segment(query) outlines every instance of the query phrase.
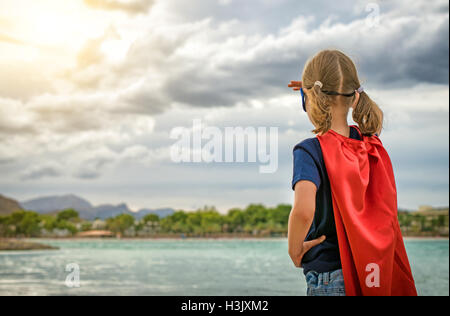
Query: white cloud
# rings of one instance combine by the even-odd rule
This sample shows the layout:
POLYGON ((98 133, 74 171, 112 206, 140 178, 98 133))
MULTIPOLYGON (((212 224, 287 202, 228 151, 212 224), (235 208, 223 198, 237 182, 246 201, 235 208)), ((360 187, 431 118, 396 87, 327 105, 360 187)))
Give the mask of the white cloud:
POLYGON ((89 6, 96 9, 109 10, 116 10, 125 12, 131 14, 146 13, 149 9, 154 4, 154 0, 84 0, 84 3, 89 6))

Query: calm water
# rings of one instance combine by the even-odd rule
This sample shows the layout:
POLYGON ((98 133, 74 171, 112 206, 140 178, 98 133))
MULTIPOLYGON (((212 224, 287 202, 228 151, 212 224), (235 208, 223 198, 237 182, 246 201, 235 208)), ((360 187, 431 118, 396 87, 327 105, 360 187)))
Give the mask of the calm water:
MULTIPOLYGON (((302 270, 293 266, 287 253, 287 240, 238 240, 125 240, 47 240, 42 242, 61 247, 58 251, 0 252, 0 295, 251 295, 305 295, 306 287, 302 270), (77 263, 80 268, 80 288, 70 288, 65 285, 66 264, 77 263)), ((418 290, 420 295, 449 295, 449 240, 407 240, 406 246, 411 263, 418 290)))

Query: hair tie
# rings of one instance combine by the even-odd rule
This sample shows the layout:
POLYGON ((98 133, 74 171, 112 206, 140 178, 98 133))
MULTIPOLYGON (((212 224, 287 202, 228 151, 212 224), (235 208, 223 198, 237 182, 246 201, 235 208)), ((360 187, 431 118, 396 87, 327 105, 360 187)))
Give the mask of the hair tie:
POLYGON ((316 81, 314 85, 318 85, 321 89, 323 86, 323 85, 321 81, 316 81))
POLYGON ((360 93, 364 92, 364 88, 365 87, 361 86, 356 90, 359 94, 360 93))

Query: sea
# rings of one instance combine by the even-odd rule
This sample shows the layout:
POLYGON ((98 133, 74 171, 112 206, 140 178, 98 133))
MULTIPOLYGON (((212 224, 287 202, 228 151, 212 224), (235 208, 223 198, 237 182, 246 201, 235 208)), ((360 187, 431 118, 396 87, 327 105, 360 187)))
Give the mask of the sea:
MULTIPOLYGON (((0 252, 0 295, 90 295, 97 296, 118 295, 159 296, 163 295, 218 296, 306 296, 306 284, 302 269, 294 266, 288 254, 287 239, 187 239, 92 239, 88 240, 78 239, 40 239, 35 241, 59 247, 59 250, 0 252)), ((405 244, 419 295, 426 296, 449 296, 449 239, 406 239, 405 244)))

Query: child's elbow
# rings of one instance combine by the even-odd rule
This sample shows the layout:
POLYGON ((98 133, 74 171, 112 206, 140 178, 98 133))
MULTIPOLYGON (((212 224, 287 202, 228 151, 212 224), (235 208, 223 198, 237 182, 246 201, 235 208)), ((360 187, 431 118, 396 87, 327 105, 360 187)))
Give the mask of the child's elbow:
POLYGON ((312 221, 315 212, 316 202, 316 197, 317 189, 316 184, 311 181, 307 180, 303 180, 298 182, 295 186, 295 195, 293 207, 291 212, 297 217, 301 219, 303 222, 307 222, 312 221))
POLYGON ((311 206, 303 204, 304 205, 297 205, 292 207, 291 214, 295 219, 300 221, 304 223, 307 223, 312 221, 314 217, 314 214, 315 210, 313 206, 311 206))

